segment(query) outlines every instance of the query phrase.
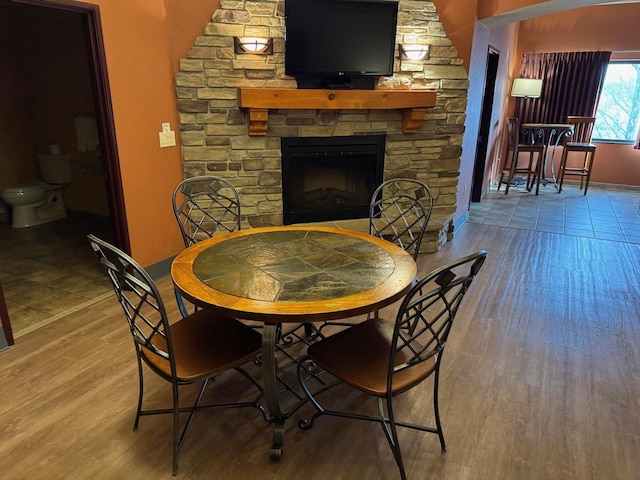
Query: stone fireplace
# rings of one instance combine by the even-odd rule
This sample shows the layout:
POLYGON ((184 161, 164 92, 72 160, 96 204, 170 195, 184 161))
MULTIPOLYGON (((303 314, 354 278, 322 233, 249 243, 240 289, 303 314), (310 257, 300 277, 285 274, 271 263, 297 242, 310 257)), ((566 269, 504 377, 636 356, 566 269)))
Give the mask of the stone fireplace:
MULTIPOLYGON (((284 213, 282 139, 325 138, 385 136, 382 179, 402 177, 418 179, 428 184, 434 195, 434 211, 423 250, 436 251, 452 234, 452 217, 455 207, 468 84, 467 75, 440 23, 433 2, 420 0, 400 1, 396 44, 416 43, 430 46, 430 58, 419 61, 396 59, 393 77, 383 77, 378 81, 377 89, 434 91, 437 95, 436 105, 428 110, 420 128, 409 133, 403 132, 403 112, 396 109, 311 109, 295 107, 269 109, 265 135, 250 135, 246 109, 239 107, 239 88, 297 89, 295 80, 284 75, 284 4, 283 0, 239 1, 222 0, 202 36, 197 37, 186 58, 182 60, 176 78, 177 101, 180 115, 180 130, 185 176, 214 175, 225 177, 239 190, 243 207, 243 223, 248 226, 282 225, 291 219, 284 213), (268 36, 274 39, 272 55, 234 54, 233 42, 235 36, 268 36)), ((351 187, 345 184, 341 194, 345 199, 351 187)))

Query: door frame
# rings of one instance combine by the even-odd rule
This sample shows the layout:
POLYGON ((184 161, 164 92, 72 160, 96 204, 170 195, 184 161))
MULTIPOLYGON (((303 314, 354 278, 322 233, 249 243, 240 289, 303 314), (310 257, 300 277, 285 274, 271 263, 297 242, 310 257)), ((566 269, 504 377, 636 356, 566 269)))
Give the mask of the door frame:
POLYGON ((485 168, 487 163, 487 154, 492 115, 500 52, 492 46, 488 46, 483 95, 478 135, 471 188, 470 202, 481 202, 482 190, 484 183, 485 168))
MULTIPOLYGON (((120 165, 115 132, 115 124, 108 77, 106 59, 100 13, 98 5, 70 0, 11 0, 15 3, 74 12, 82 15, 85 32, 87 48, 89 55, 90 74, 94 95, 94 102, 96 109, 96 120, 105 176, 107 198, 113 230, 115 244, 125 252, 130 253, 130 240, 128 231, 120 165)), ((0 321, 10 346, 14 342, 4 295, 0 284, 0 321)))

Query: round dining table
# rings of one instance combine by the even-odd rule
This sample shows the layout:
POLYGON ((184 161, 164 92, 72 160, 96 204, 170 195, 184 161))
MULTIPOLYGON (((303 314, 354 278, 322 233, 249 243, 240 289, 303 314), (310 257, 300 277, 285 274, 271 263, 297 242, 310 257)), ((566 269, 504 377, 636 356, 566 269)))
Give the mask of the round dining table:
POLYGON ((545 185, 547 184, 546 175, 547 164, 550 166, 553 184, 558 189, 555 173, 555 167, 554 162, 556 149, 564 138, 573 135, 573 124, 551 123, 524 123, 520 126, 524 132, 529 132, 532 144, 540 143, 544 146, 543 163, 541 170, 541 182, 545 185))
POLYGON ((271 458, 276 461, 281 457, 284 443, 284 424, 289 413, 283 412, 278 399, 276 346, 280 324, 322 322, 347 318, 376 311, 395 302, 408 292, 416 276, 417 266, 412 256, 393 243, 368 234, 345 229, 317 226, 282 226, 247 229, 220 235, 204 240, 185 249, 172 261, 171 272, 174 285, 178 292, 194 304, 234 318, 263 322, 261 364, 265 393, 265 401, 274 425, 271 458))

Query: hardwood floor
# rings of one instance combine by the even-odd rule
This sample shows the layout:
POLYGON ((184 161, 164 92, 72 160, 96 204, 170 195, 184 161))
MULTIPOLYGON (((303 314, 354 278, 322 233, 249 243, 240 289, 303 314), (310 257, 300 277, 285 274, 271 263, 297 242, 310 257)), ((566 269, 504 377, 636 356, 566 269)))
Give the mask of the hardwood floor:
MULTIPOLYGON (((640 244, 469 223, 440 252, 419 258, 419 268, 424 273, 447 261, 485 247, 490 256, 462 306, 444 355, 440 391, 441 412, 448 451, 441 454, 437 435, 402 430, 400 442, 409 479, 592 479, 625 480, 639 477, 640 465, 640 244)), ((4 479, 171 479, 170 417, 143 417, 137 432, 132 431, 137 393, 136 367, 132 344, 118 303, 112 297, 19 338, 17 344, 0 355, 0 477, 4 479)), ((379 425, 336 418, 321 418, 311 431, 299 431, 295 422, 313 410, 305 404, 287 424, 284 456, 278 464, 269 460, 271 429, 253 409, 199 412, 181 453, 179 479, 395 479, 399 476, 391 453, 379 425)), ((417 421, 433 421, 430 381, 398 400, 398 416, 409 413, 417 421)), ((148 374, 146 400, 152 405, 166 404, 170 398, 169 385, 148 374)), ((234 396, 246 387, 226 373, 207 393, 234 396)), ((176 314, 169 278, 159 281, 171 312, 176 314)), ((362 398, 345 389, 339 404, 357 404, 362 398)))

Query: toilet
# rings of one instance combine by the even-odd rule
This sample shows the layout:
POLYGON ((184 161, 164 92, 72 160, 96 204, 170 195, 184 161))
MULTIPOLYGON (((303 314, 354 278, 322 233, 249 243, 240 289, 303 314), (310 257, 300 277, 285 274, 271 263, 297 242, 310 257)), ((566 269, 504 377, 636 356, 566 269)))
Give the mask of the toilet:
POLYGON ((62 195, 62 188, 71 181, 70 155, 57 154, 49 154, 45 155, 38 155, 38 162, 43 181, 34 181, 9 187, 3 190, 1 196, 4 201, 12 207, 12 227, 17 228, 29 227, 46 223, 66 217, 66 212, 62 195))

